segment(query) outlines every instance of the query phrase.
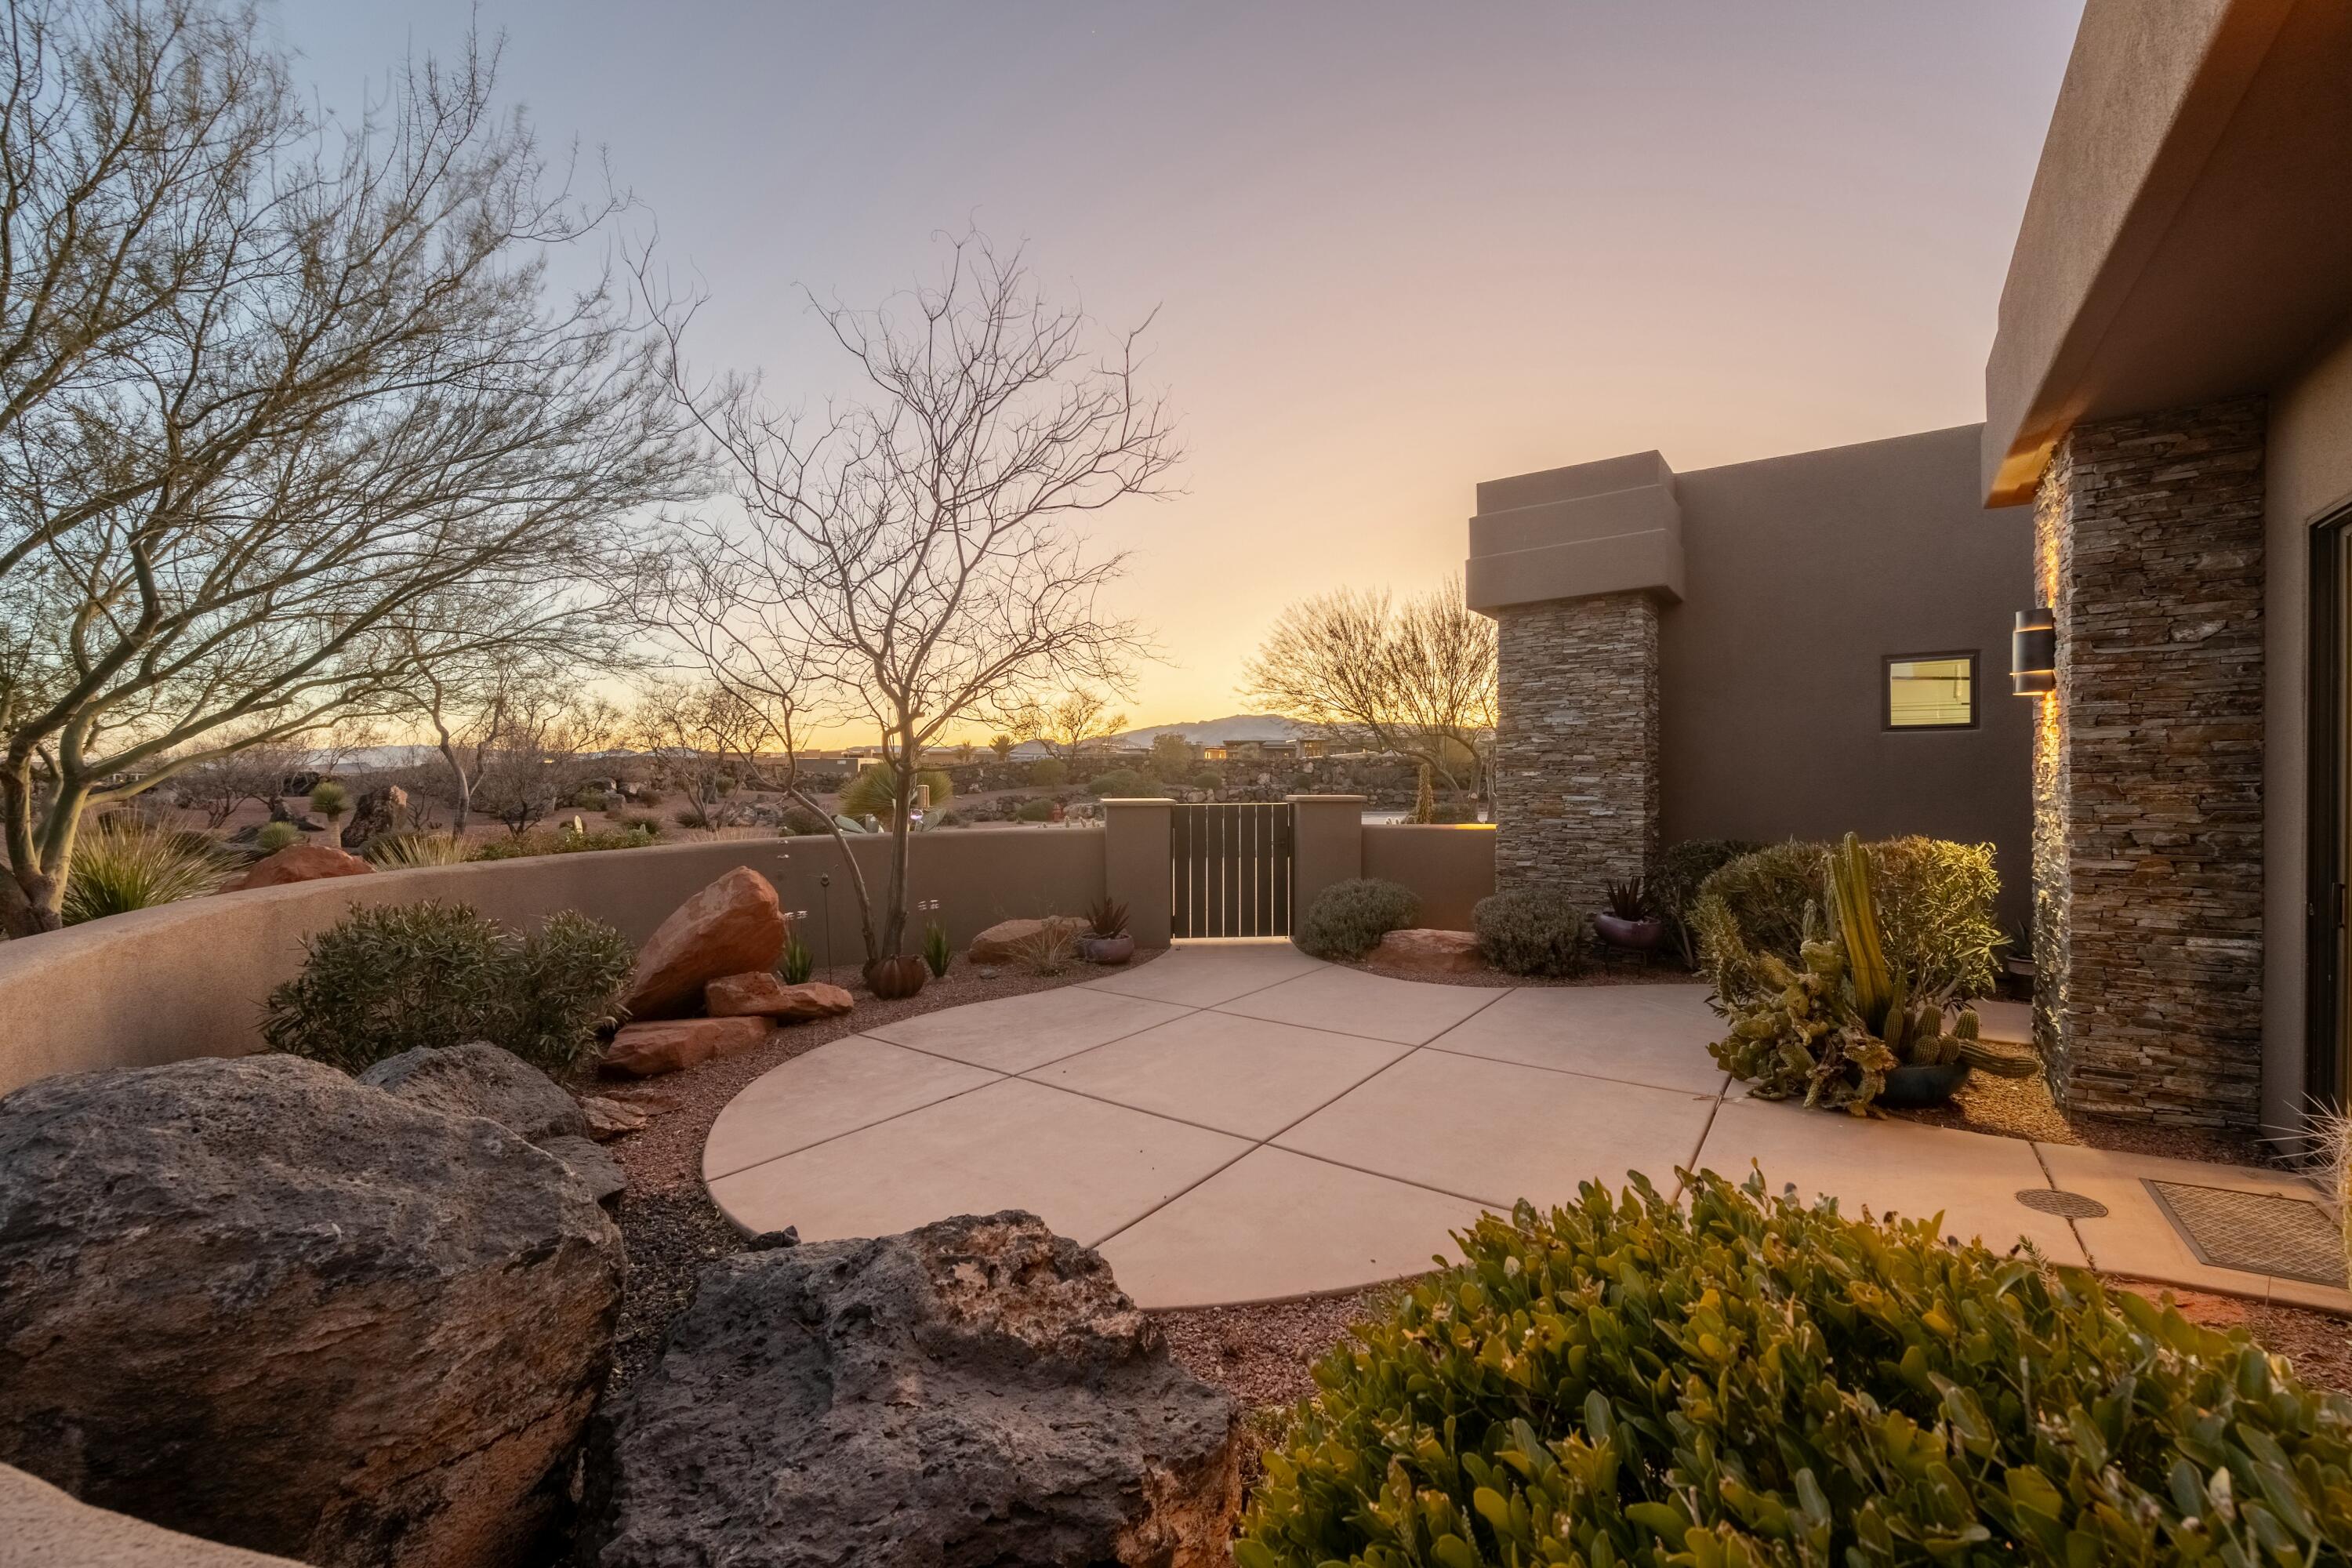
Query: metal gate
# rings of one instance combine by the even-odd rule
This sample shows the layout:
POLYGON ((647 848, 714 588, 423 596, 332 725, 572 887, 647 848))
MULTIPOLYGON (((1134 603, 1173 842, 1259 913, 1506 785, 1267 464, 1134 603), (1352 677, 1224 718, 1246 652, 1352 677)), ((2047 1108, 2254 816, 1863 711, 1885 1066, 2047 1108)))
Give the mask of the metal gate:
POLYGON ((1175 805, 1171 812, 1171 932, 1176 937, 1269 937, 1291 933, 1293 814, 1288 803, 1175 805))

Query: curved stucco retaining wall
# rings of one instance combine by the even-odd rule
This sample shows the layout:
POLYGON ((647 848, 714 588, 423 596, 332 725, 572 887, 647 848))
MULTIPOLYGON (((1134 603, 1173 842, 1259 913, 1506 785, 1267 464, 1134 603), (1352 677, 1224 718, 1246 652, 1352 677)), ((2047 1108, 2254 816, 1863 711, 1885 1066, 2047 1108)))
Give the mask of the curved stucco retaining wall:
MULTIPOLYGON (((0 1094, 49 1074, 163 1063, 198 1056, 243 1054, 258 1047, 257 1024, 268 992, 298 972, 304 939, 357 905, 436 899, 467 901, 496 920, 527 929, 558 910, 580 910, 641 942, 689 894, 735 866, 751 866, 774 882, 786 909, 807 913, 806 938, 821 963, 861 959, 856 903, 836 846, 827 838, 734 840, 563 855, 373 874, 196 899, 0 945, 0 1094)), ((925 921, 939 919, 959 949, 984 927, 1007 918, 1077 912, 1104 893, 1105 835, 1101 830, 1049 827, 925 834, 911 844, 909 952, 918 948, 925 921)), ((877 889, 887 868, 887 840, 856 840, 856 858, 877 889)))
POLYGON ((1420 921, 1423 926, 1453 930, 1470 930, 1473 906, 1496 891, 1496 833, 1492 825, 1367 825, 1362 831, 1362 875, 1398 882, 1414 890, 1421 899, 1420 921))

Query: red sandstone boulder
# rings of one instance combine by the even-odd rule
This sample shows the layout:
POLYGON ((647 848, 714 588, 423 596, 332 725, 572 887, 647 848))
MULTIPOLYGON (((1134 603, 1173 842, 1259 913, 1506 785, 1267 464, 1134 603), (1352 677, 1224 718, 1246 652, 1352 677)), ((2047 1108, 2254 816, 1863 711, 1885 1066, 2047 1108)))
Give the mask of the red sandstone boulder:
POLYGON ((236 891, 325 879, 371 873, 374 868, 366 861, 334 847, 307 843, 289 846, 257 862, 245 875, 226 884, 224 891, 236 891))
POLYGON ((1477 952, 1475 936, 1473 932, 1427 928, 1412 928, 1389 931, 1369 955, 1370 962, 1380 968, 1403 974, 1455 974, 1477 973, 1487 967, 1477 952))
POLYGON ((1021 944, 1051 927, 1074 941, 1087 927, 1087 921, 1074 917, 1055 916, 1044 919, 1014 919, 997 923, 976 935, 967 950, 967 961, 974 964, 998 964, 1013 962, 1021 944))
POLYGON ((771 883, 751 868, 736 868, 693 895, 664 921, 640 950, 629 988, 619 1002, 626 1016, 658 1019, 684 1013, 700 1000, 707 983, 722 977, 772 968, 783 948, 790 925, 771 883))
POLYGON ((823 982, 788 985, 771 971, 756 971, 713 980, 705 988, 706 1012, 712 1017, 740 1016, 767 1016, 782 1022, 796 1022, 840 1016, 851 1012, 855 1000, 847 990, 823 982))
POLYGON ((620 1029, 602 1058, 601 1067, 605 1072, 634 1077, 649 1077, 677 1071, 703 1062, 750 1049, 764 1042, 773 1032, 776 1025, 764 1016, 674 1019, 632 1024, 620 1029))

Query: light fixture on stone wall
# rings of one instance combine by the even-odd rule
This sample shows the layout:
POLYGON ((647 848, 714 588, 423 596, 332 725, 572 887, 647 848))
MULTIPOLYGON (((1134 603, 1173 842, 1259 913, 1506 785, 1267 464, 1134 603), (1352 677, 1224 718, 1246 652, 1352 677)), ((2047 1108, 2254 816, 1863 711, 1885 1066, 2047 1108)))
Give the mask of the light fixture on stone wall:
POLYGON ((2053 610, 2043 605, 2015 613, 2011 644, 2012 690, 2019 695, 2051 694, 2055 689, 2055 633, 2053 610))

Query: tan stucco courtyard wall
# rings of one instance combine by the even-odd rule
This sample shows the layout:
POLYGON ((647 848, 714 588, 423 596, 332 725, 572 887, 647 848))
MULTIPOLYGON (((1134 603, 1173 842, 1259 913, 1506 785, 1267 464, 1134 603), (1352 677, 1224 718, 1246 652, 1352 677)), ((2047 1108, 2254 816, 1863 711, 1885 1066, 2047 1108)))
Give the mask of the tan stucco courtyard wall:
POLYGON ((1394 881, 1412 889, 1421 899, 1420 922, 1427 928, 1470 930, 1472 907, 1494 892, 1496 885, 1496 832, 1491 826, 1439 826, 1378 824, 1362 827, 1361 875, 1394 881))
MULTIPOLYGON (((163 1063, 200 1055, 240 1055, 257 1047, 257 1024, 268 992, 298 972, 304 939, 356 905, 438 899, 468 902, 491 918, 524 928, 566 908, 605 921, 638 942, 692 892, 735 866, 751 866, 772 879, 786 909, 805 913, 807 939, 820 963, 860 961, 856 901, 838 849, 829 838, 735 840, 535 858, 376 874, 208 897, 0 945, 0 1094, 49 1073, 163 1063)), ((924 834, 910 847, 911 952, 928 919, 940 919, 959 949, 977 931, 1004 918, 1078 912, 1103 894, 1106 834, 1095 829, 1049 827, 924 834)), ((858 861, 877 887, 887 871, 887 841, 856 840, 858 861)))

